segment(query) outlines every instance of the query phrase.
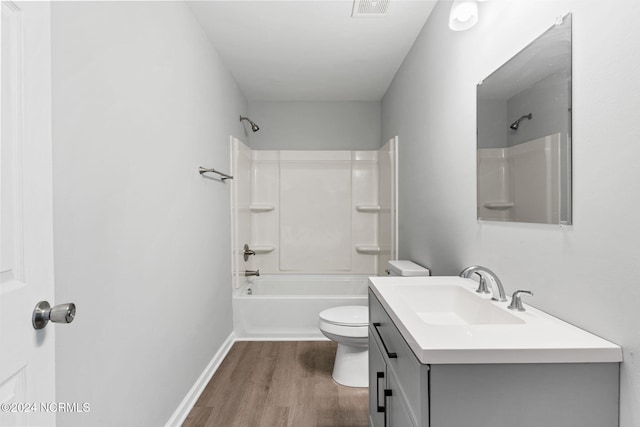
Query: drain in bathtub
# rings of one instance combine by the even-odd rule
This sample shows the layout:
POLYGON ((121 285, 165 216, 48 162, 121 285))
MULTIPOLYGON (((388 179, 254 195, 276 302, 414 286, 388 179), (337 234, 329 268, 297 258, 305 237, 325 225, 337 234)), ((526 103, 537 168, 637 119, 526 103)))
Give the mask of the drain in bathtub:
POLYGON ((247 288, 246 293, 248 295, 252 295, 252 290, 251 288, 247 288))

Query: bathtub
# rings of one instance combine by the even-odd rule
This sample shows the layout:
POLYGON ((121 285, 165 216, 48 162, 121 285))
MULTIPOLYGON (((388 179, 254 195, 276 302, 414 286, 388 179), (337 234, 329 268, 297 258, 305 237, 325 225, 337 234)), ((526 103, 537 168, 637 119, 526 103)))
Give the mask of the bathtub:
POLYGON ((244 285, 233 291, 233 302, 234 329, 238 339, 257 340, 314 340, 325 339, 318 327, 318 315, 322 310, 333 307, 347 305, 367 305, 368 276, 342 275, 265 275, 258 277, 248 278, 244 285))

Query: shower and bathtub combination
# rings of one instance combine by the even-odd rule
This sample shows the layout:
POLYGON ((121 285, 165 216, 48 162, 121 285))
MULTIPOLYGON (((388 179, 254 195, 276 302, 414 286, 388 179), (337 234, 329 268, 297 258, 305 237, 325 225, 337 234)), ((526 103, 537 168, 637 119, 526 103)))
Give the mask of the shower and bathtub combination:
POLYGON ((252 150, 240 141, 232 137, 232 197, 233 305, 235 332, 238 339, 257 340, 308 340, 325 339, 318 326, 318 313, 328 308, 342 306, 367 306, 367 277, 385 273, 388 259, 396 259, 397 241, 396 208, 396 138, 377 151, 302 151, 252 150))

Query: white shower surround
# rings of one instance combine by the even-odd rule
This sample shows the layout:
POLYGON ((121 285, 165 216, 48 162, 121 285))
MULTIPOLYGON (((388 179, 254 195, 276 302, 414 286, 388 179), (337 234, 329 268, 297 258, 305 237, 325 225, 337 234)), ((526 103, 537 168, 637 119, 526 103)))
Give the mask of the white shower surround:
POLYGON ((547 223, 557 222, 560 217, 560 189, 561 134, 557 133, 506 148, 488 148, 478 149, 478 215, 480 219, 491 220, 547 223))
POLYGON ((244 283, 244 270, 260 270, 261 274, 309 274, 374 275, 383 273, 388 259, 395 257, 397 247, 395 182, 396 140, 390 140, 381 150, 363 151, 335 151, 251 150, 239 140, 232 138, 232 166, 234 178, 232 194, 234 242, 233 247, 234 288, 238 288, 244 283), (245 261, 241 252, 246 242, 257 254, 245 261))

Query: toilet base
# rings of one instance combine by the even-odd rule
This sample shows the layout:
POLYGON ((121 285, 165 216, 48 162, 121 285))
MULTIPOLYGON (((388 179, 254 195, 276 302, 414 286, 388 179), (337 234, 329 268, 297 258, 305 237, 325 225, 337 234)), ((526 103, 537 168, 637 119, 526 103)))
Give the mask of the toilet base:
POLYGON ((354 387, 368 387, 369 378, 368 371, 368 346, 354 346, 338 343, 332 376, 337 383, 345 386, 354 387))

